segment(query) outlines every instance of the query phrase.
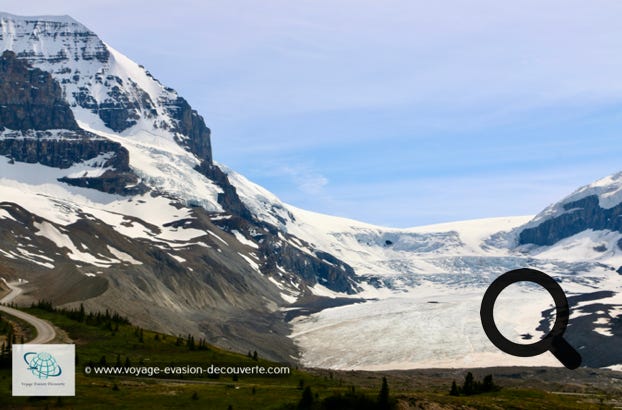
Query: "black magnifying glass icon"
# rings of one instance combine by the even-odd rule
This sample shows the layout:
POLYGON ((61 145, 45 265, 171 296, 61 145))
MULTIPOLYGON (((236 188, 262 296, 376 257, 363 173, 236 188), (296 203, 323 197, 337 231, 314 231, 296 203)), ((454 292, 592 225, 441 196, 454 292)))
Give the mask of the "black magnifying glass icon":
POLYGON ((559 285, 553 278, 542 272, 534 269, 524 268, 507 272, 495 279, 486 291, 483 298, 480 311, 481 320, 485 333, 493 344, 502 351, 515 356, 524 357, 537 356, 549 350, 567 369, 575 369, 581 365, 582 359, 580 355, 563 337, 569 318, 569 310, 567 298, 559 285), (495 324, 493 313, 495 301, 503 289, 517 282, 532 282, 538 284, 547 290, 553 298, 556 309, 556 319, 552 330, 540 340, 531 344, 520 344, 512 342, 502 335, 495 324))

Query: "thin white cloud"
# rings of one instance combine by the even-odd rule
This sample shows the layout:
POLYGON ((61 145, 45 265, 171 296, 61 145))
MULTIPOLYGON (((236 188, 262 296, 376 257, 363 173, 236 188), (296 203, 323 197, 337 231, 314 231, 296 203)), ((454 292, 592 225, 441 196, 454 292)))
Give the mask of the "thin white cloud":
POLYGON ((313 173, 314 174, 300 174, 293 176, 298 186, 298 189, 305 193, 310 194, 318 194, 322 192, 324 188, 328 183, 328 179, 321 175, 313 173))
POLYGON ((285 178, 290 181, 290 184, 294 186, 298 192, 304 195, 311 195, 316 196, 324 193, 324 188, 328 185, 329 181, 326 177, 314 169, 310 165, 302 163, 298 163, 295 165, 286 165, 288 164, 276 165, 272 164, 272 166, 256 172, 256 173, 265 177, 274 178, 285 178))

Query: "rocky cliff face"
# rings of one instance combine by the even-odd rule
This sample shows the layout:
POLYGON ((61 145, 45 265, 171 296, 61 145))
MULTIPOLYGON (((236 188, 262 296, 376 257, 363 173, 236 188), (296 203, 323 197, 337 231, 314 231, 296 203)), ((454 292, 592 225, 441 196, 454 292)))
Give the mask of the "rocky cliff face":
POLYGON ((543 246, 553 245, 561 240, 589 229, 595 230, 608 230, 622 232, 622 203, 608 209, 602 208, 599 204, 599 198, 594 194, 576 201, 562 204, 566 212, 545 221, 534 227, 522 230, 519 236, 519 244, 533 244, 543 246))
POLYGON ((77 130, 78 126, 69 106, 64 100, 60 86, 47 72, 29 67, 24 60, 17 59, 14 52, 5 50, 0 58, 0 123, 3 128, 14 130, 27 130, 32 129, 37 130, 58 129, 77 130))
POLYGON ((537 216, 521 230, 518 239, 519 245, 532 244, 543 246, 553 245, 561 240, 587 230, 600 231, 613 231, 622 232, 622 173, 617 173, 580 188, 559 202, 550 206, 537 216))
POLYGON ((166 103, 167 112, 175 121, 172 131, 177 135, 176 140, 179 144, 185 146, 201 160, 208 164, 212 165, 211 133, 210 129, 206 126, 203 118, 196 111, 192 109, 187 101, 181 97, 176 98, 178 99, 166 103))
POLYGON ((99 138, 86 136, 74 133, 58 132, 39 132, 37 133, 28 133, 10 134, 0 139, 0 154, 8 157, 14 161, 30 163, 37 163, 52 167, 64 169, 78 163, 93 159, 102 154, 111 154, 110 158, 102 162, 102 168, 112 167, 119 171, 129 172, 127 152, 117 143, 99 138))
POLYGON ((0 154, 8 157, 13 161, 42 164, 51 167, 65 169, 79 163, 83 163, 103 155, 107 158, 98 164, 106 170, 104 174, 96 177, 64 177, 60 181, 73 185, 93 188, 108 193, 126 194, 144 192, 144 187, 138 183, 138 178, 130 171, 128 151, 119 144, 80 129, 69 105, 64 99, 60 85, 49 73, 30 66, 25 60, 17 58, 14 52, 5 50, 0 58, 0 131, 0 154))

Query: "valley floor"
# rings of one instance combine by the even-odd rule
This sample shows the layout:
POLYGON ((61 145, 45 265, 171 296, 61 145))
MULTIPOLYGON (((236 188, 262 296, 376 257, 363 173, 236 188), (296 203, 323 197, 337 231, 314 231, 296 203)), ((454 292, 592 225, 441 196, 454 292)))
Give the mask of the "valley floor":
POLYGON ((205 409, 298 409, 305 388, 310 387, 314 403, 305 408, 326 409, 331 398, 363 400, 375 408, 383 376, 388 382, 391 402, 399 409, 515 408, 520 409, 583 409, 612 408, 622 405, 622 372, 583 368, 573 371, 547 367, 514 367, 447 369, 429 369, 381 371, 338 371, 326 369, 292 369, 291 375, 266 377, 252 376, 205 378, 169 378, 87 375, 83 370, 86 366, 103 362, 108 358, 108 365, 128 359, 135 365, 166 363, 181 365, 193 363, 219 363, 233 365, 277 365, 267 361, 223 351, 212 346, 190 347, 189 341, 140 329, 130 325, 116 322, 112 326, 104 320, 99 322, 94 319, 76 320, 61 312, 38 309, 26 309, 32 314, 50 321, 65 331, 75 341, 79 358, 76 375, 76 397, 56 397, 28 398, 11 396, 11 372, 7 367, 0 368, 0 407, 8 409, 70 408, 81 409, 161 409, 170 408, 205 409), (500 390, 469 396, 450 396, 449 392, 452 381, 461 384, 468 372, 473 372, 476 381, 491 373, 500 390))

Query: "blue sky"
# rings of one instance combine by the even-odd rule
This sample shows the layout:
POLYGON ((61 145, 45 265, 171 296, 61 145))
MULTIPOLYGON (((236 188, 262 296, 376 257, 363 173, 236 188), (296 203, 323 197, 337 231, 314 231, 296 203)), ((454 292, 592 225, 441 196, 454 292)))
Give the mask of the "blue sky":
POLYGON ((67 1, 57 4, 36 0, 21 4, 2 4, 3 11, 19 14, 69 14, 97 32, 103 40, 141 64, 165 84, 178 90, 204 117, 212 130, 215 158, 277 194, 287 202, 303 208, 384 225, 403 227, 480 217, 534 214, 586 183, 621 169, 622 97, 622 2, 611 0, 594 1, 558 0, 501 2, 492 0, 387 1, 303 0, 250 1, 246 0, 153 2, 145 1, 67 1))

